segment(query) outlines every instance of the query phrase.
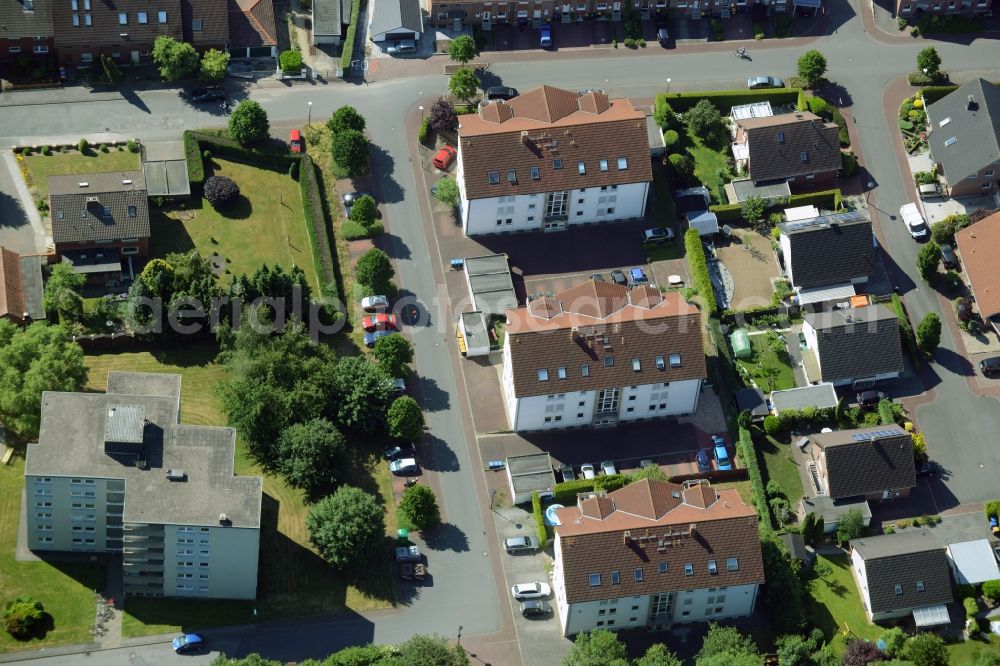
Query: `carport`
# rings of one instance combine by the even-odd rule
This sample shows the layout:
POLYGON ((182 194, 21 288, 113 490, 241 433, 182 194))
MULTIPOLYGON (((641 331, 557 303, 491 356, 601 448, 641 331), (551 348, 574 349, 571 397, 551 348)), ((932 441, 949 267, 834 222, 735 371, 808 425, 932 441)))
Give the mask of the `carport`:
POLYGON ((994 553, 989 541, 986 538, 982 539, 949 544, 947 548, 949 562, 956 580, 960 584, 977 584, 992 580, 1000 579, 1000 573, 994 553))
POLYGON ((182 141, 162 141, 142 145, 142 165, 148 196, 179 197, 186 197, 190 195, 190 185, 183 143, 182 141))
POLYGON ((832 408, 836 407, 838 400, 834 387, 832 383, 822 383, 793 389, 774 391, 769 395, 773 411, 777 415, 786 410, 801 410, 808 407, 817 408, 832 408))
POLYGON ((506 458, 506 467, 512 504, 521 504, 531 501, 532 493, 536 491, 542 495, 550 498, 554 487, 556 483, 549 453, 541 453, 510 457, 506 458))
POLYGON ((482 312, 486 316, 504 316, 508 309, 516 308, 518 304, 509 267, 507 256, 503 254, 497 254, 463 259, 469 297, 474 311, 482 312))

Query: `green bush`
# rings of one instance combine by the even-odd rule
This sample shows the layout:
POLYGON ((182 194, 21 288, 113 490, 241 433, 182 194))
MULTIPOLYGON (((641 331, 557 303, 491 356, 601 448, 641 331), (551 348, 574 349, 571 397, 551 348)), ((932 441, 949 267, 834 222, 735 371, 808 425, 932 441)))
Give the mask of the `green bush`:
POLYGON ((531 495, 531 500, 533 513, 536 527, 536 531, 539 544, 539 548, 544 548, 548 540, 548 535, 542 508, 540 496, 538 491, 533 491, 531 495))
POLYGON ((556 484, 553 490, 554 496, 554 502, 566 505, 575 505, 577 501, 577 493, 584 493, 594 491, 594 480, 581 479, 572 480, 556 484))
POLYGON ((599 476, 594 479, 594 486, 595 490, 603 490, 607 492, 612 492, 623 487, 628 484, 628 479, 623 474, 615 474, 613 475, 605 475, 599 476))
POLYGON ((300 52, 293 50, 288 50, 281 53, 279 57, 279 65, 283 73, 298 73, 302 68, 302 56, 300 52))
POLYGON ((77 146, 78 150, 81 154, 85 154, 89 147, 89 142, 85 138, 81 138, 78 142, 77 146))
POLYGON ((672 146, 676 144, 679 139, 679 135, 677 131, 673 130, 668 130, 663 133, 663 137, 665 148, 669 150, 672 146))
POLYGON ((418 131, 418 141, 423 144, 426 144, 430 134, 430 118, 424 118, 421 122, 418 131))
POLYGON ((984 511, 987 518, 1000 516, 1000 499, 995 499, 984 502, 984 511))
POLYGON ((842 175, 845 177, 850 177, 856 172, 857 166, 857 158, 853 153, 847 152, 842 152, 842 175))
POLYGON ((979 611, 978 604, 975 598, 968 597, 963 599, 963 607, 965 611, 967 618, 975 618, 979 611))
POLYGON ((743 462, 746 467, 751 486, 751 491, 754 505, 757 509, 761 532, 773 532, 773 526, 770 506, 767 499, 766 492, 753 441, 749 430, 741 427, 736 445, 737 454, 743 462))
POLYGON ((346 219, 341 223, 341 234, 346 241, 359 240, 369 238, 371 232, 369 227, 352 220, 346 219))
POLYGON ((693 278, 694 285, 702 296, 707 311, 710 316, 716 316, 718 312, 718 307, 709 273, 707 267, 707 261, 699 233, 696 229, 689 229, 685 234, 685 245, 688 262, 693 278))
POLYGON ((3 621, 4 627, 9 634, 19 640, 26 640, 36 635, 43 626, 46 616, 42 603, 34 599, 29 595, 20 595, 5 604, 3 615, 3 621))
POLYGON ((982 594, 994 602, 1000 601, 1000 580, 990 580, 982 583, 982 594))
POLYGON ((921 361, 913 329, 901 300, 897 294, 893 294, 891 302, 891 306, 897 317, 899 324, 901 336, 910 356, 915 368, 919 370, 921 361))
POLYGON ((810 95, 806 100, 809 111, 822 118, 828 121, 831 117, 830 110, 830 106, 824 99, 810 95))
POLYGON ((935 173, 932 171, 921 171, 914 174, 914 180, 917 185, 934 184, 937 179, 935 173))
POLYGON ((354 46, 356 38, 356 33, 360 10, 361 0, 352 0, 350 17, 347 30, 342 43, 341 52, 340 67, 345 71, 349 69, 353 58, 354 46))
POLYGON ((763 419, 763 426, 766 434, 773 436, 779 432, 780 428, 778 416, 770 414, 763 419))
MULTIPOLYGON (((825 210, 838 210, 841 202, 841 194, 839 189, 834 189, 770 199, 766 201, 766 212, 768 213, 790 207, 813 205, 825 210)), ((719 204, 710 206, 710 211, 715 213, 720 223, 737 222, 742 219, 742 210, 740 204, 719 204)))
POLYGON ((99 147, 100 152, 104 153, 108 153, 109 151, 107 144, 102 143, 99 147))

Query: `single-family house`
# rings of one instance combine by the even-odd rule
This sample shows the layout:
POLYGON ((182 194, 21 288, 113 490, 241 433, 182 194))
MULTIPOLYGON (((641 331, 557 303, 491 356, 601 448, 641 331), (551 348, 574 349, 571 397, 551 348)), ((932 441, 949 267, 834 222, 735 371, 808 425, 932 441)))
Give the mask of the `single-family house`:
POLYGON ((460 117, 456 179, 459 187, 462 224, 467 235, 563 229, 571 225, 604 223, 643 218, 653 175, 644 112, 634 107, 629 99, 611 99, 601 91, 575 92, 543 85, 505 102, 486 103, 478 112, 460 117))
POLYGON ((837 124, 824 122, 810 111, 797 111, 792 113, 740 119, 736 121, 736 136, 731 149, 738 166, 745 166, 754 185, 785 180, 792 189, 831 187, 841 167, 841 156, 837 124))
POLYGON ((752 614, 764 574, 755 510, 743 502, 735 489, 715 489, 706 481, 691 481, 681 484, 646 478, 611 493, 600 492, 580 495, 576 505, 557 509, 554 546, 553 591, 564 636, 600 629, 668 629, 674 625, 748 616, 752 614))
POLYGON ((1000 211, 976 223, 957 232, 955 236, 958 249, 978 310, 984 321, 993 327, 995 331, 1000 331, 1000 273, 996 270, 997 249, 1000 245, 1000 211))
POLYGON ((927 139, 932 158, 944 177, 949 195, 954 197, 992 194, 997 197, 997 205, 1000 206, 1000 196, 997 191, 1000 180, 1000 87, 978 77, 926 107, 929 131, 927 139))
POLYGON ((945 548, 931 532, 924 529, 850 540, 852 573, 858 586, 866 614, 871 621, 876 623, 912 616, 918 629, 950 623, 947 605, 954 600, 951 575, 945 548))
POLYGON ((423 32, 423 17, 419 0, 384 0, 375 4, 370 21, 369 34, 373 42, 385 42, 397 40, 419 40, 423 32))
POLYGON ((273 0, 227 0, 229 28, 229 52, 233 58, 273 58, 277 56, 277 33, 273 0))
POLYGON ((802 331, 808 347, 803 352, 804 369, 810 382, 828 382, 838 386, 863 381, 879 381, 898 377, 904 369, 898 318, 882 304, 861 307, 840 309, 805 314, 802 331))
POLYGON ((917 486, 911 433, 896 425, 816 433, 808 436, 809 444, 806 448, 808 470, 814 495, 825 495, 835 500, 859 497, 869 500, 892 500, 908 497, 912 488, 917 486))
POLYGON ((630 289, 610 282, 589 280, 561 292, 529 301, 527 306, 508 310, 502 377, 503 398, 511 428, 518 431, 617 425, 621 421, 673 417, 695 412, 703 382, 707 377, 700 312, 677 292, 662 293, 650 283, 630 289))

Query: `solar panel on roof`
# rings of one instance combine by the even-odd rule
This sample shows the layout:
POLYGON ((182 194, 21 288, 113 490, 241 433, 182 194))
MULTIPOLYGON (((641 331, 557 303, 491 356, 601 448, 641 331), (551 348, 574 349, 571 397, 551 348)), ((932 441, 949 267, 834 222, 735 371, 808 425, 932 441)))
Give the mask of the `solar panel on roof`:
POLYGON ((781 226, 787 231, 795 231, 812 227, 824 227, 834 224, 846 224, 868 219, 865 213, 861 211, 849 211, 851 212, 823 215, 809 219, 783 223, 781 226))
POLYGON ((889 437, 899 435, 900 431, 896 429, 891 430, 885 429, 887 430, 881 430, 865 433, 857 433, 852 436, 855 441, 866 441, 875 438, 889 437))

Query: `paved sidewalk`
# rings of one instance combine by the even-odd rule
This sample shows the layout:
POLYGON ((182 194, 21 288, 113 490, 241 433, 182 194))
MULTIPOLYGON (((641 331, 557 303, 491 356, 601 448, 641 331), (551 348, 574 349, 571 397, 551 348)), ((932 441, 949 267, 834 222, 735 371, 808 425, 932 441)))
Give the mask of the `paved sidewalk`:
POLYGON ((32 196, 22 177, 16 158, 11 150, 2 150, 2 158, 5 166, 16 189, 21 206, 31 225, 34 236, 36 252, 45 252, 48 246, 52 244, 51 234, 46 232, 45 226, 32 196))

